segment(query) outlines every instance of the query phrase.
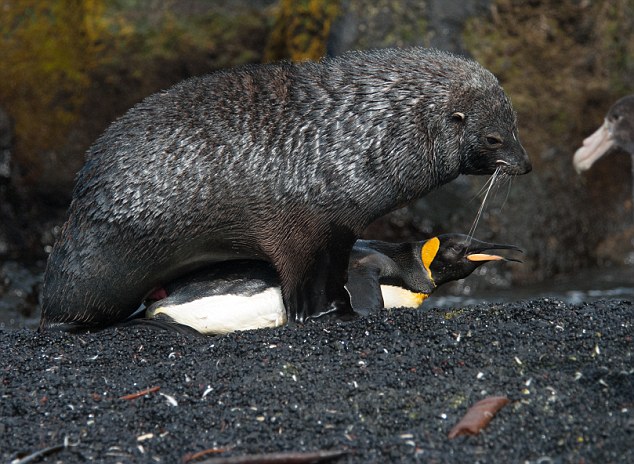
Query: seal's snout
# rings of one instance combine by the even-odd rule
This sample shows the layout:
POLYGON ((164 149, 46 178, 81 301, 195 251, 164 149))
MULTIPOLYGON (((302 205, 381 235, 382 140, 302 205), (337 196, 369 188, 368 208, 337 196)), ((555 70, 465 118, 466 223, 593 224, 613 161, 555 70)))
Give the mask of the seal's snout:
POLYGON ((509 175, 523 175, 532 171, 532 164, 524 147, 518 142, 513 151, 513 154, 506 159, 498 160, 497 164, 502 167, 502 170, 509 175))
POLYGON ((520 162, 518 164, 518 175, 522 175, 530 173, 532 170, 532 164, 525 149, 520 144, 520 147, 522 155, 520 162))

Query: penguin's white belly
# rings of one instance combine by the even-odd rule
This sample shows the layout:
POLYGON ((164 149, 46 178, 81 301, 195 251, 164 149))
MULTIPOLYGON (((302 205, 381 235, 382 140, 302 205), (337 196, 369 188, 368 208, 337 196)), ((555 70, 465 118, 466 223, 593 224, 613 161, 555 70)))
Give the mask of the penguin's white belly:
POLYGON ((209 296, 172 306, 163 306, 159 305, 145 314, 149 318, 153 318, 161 314, 167 316, 175 322, 189 326, 203 334, 223 334, 235 331, 283 326, 287 319, 280 288, 272 287, 251 296, 226 294, 209 296))
POLYGON ((420 306, 427 297, 428 295, 421 293, 416 293, 397 286, 387 285, 381 285, 381 291, 384 302, 384 309, 403 308, 401 307, 410 308, 416 308, 420 306))

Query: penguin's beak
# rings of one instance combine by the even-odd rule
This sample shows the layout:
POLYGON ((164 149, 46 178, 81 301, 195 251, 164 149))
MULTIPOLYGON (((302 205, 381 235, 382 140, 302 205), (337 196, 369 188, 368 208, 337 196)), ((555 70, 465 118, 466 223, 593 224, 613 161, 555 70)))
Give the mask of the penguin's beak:
POLYGON ((522 262, 521 260, 513 258, 505 257, 500 255, 487 253, 487 251, 504 249, 517 251, 523 254, 523 250, 513 245, 499 244, 482 244, 485 246, 479 246, 476 248, 469 249, 466 254, 466 259, 473 262, 505 261, 518 262, 522 262))

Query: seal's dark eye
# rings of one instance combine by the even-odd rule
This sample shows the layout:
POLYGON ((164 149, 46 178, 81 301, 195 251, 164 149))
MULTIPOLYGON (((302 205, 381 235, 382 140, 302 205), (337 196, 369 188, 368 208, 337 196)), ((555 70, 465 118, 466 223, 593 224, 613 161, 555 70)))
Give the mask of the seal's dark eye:
POLYGON ((490 134, 485 137, 486 142, 490 147, 495 148, 496 148, 502 145, 503 142, 500 136, 494 134, 490 134))

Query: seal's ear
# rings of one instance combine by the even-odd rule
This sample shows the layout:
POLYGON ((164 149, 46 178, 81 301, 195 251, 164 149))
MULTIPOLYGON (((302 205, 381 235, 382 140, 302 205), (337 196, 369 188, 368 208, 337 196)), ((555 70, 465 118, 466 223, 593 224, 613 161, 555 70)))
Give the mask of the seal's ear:
POLYGON ((465 120, 465 116, 464 113, 460 112, 454 112, 451 116, 452 120, 456 121, 457 122, 461 122, 465 120))

